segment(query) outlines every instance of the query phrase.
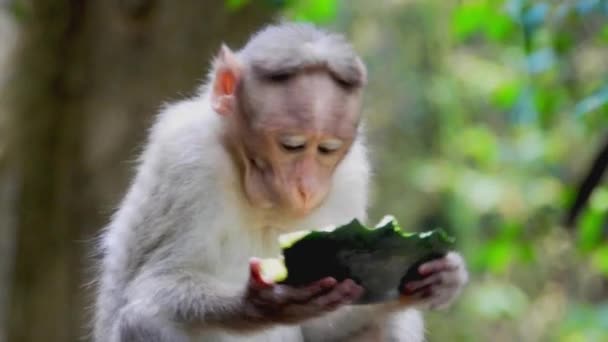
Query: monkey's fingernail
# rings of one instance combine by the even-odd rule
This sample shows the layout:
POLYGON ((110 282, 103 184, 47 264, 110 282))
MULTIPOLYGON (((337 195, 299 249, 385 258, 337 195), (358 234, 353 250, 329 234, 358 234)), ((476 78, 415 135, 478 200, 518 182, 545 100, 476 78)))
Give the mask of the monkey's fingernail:
POLYGON ((429 273, 430 273, 430 267, 428 265, 424 264, 419 267, 418 271, 420 275, 425 275, 429 273))
POLYGON ((330 277, 328 278, 323 278, 325 279, 321 280, 320 285, 323 287, 331 287, 335 285, 336 285, 337 282, 336 279, 330 277))

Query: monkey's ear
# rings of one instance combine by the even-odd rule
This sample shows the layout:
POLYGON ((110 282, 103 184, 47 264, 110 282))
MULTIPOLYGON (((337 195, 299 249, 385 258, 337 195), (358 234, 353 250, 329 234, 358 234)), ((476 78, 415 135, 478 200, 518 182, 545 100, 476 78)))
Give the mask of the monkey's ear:
POLYGON ((239 82, 241 70, 239 61, 232 51, 226 46, 226 45, 222 45, 219 53, 215 61, 211 97, 211 104, 213 109, 218 113, 224 115, 231 114, 234 110, 234 106, 235 100, 234 96, 237 84, 239 82))

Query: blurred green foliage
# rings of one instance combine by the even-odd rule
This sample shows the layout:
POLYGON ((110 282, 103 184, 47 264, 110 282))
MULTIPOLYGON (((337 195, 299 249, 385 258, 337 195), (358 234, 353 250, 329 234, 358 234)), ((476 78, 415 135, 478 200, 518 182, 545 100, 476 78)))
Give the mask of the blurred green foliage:
MULTIPOLYGON (((312 22, 318 24, 326 23, 335 19, 337 14, 338 4, 338 0, 265 0, 260 2, 266 5, 277 6, 284 10, 286 16, 291 20, 312 22)), ((226 0, 226 7, 232 10, 238 10, 252 2, 251 0, 226 0)))
POLYGON ((608 186, 597 187, 575 230, 564 229, 562 221, 575 196, 580 178, 586 173, 608 129, 608 0, 537 1, 527 0, 464 0, 456 2, 436 0, 332 1, 282 1, 286 17, 320 23, 347 33, 368 64, 370 79, 365 106, 376 171, 376 186, 372 221, 387 213, 395 214, 405 228, 424 229, 442 226, 458 237, 459 247, 470 264, 473 279, 458 304, 448 312, 431 314, 428 328, 430 341, 608 341, 608 247, 607 238, 608 186))

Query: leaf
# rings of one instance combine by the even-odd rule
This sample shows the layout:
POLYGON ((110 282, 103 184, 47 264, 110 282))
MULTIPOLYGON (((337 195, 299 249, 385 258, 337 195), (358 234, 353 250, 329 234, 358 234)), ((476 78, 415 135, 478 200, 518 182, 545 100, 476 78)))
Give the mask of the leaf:
POLYGON ((287 2, 287 15, 292 19, 302 21, 308 21, 316 23, 325 23, 331 21, 336 17, 338 6, 337 0, 293 0, 287 2))
POLYGON ((474 34, 479 32, 484 34, 488 38, 495 41, 501 42, 515 30, 515 22, 505 13, 499 8, 494 8, 483 2, 470 2, 460 6, 454 11, 452 19, 452 30, 458 40, 465 40, 474 34))
POLYGON ((522 231, 522 225, 515 223, 505 223, 502 226, 498 237, 486 242, 479 248, 479 252, 476 256, 476 263, 483 269, 487 269, 496 274, 504 274, 512 264, 516 258, 526 259, 526 261, 532 260, 534 257, 533 251, 525 243, 521 243, 519 239, 522 231))
POLYGON ((536 108, 540 115, 539 116, 540 122, 547 127, 551 124, 553 120, 559 113, 559 108, 566 100, 568 95, 562 88, 553 86, 552 85, 547 87, 538 86, 536 89, 534 100, 536 108))
POLYGON ((246 5, 251 1, 249 0, 226 0, 225 3, 227 8, 232 11, 235 11, 240 9, 246 5))
POLYGON ((488 37, 494 40, 494 41, 501 42, 511 35, 511 33, 515 31, 515 23, 510 17, 505 14, 501 13, 493 12, 485 21, 485 29, 484 31, 488 37))
POLYGON ((606 213, 591 208, 587 208, 584 212, 581 218, 578 240, 578 247, 585 252, 589 252, 600 243, 602 236, 602 227, 606 213))
POLYGON ((571 50, 575 43, 575 40, 572 32, 562 30, 556 33, 553 40, 553 48, 557 54, 567 54, 571 50))
POLYGON ((470 3, 462 5, 456 9, 453 15, 452 25, 454 33, 459 40, 464 40, 476 32, 480 31, 484 24, 488 10, 484 3, 478 2, 474 3, 470 3))
POLYGON ((608 276, 608 244, 596 248, 592 253, 591 260, 592 265, 598 270, 604 274, 608 276))
POLYGON ((515 255, 514 245, 513 241, 503 239, 499 239, 488 243, 486 247, 486 251, 485 258, 486 266, 493 272, 499 274, 504 273, 512 262, 515 255))
POLYGON ((512 82, 503 84, 495 89, 492 95, 492 99, 495 105, 503 109, 510 109, 516 102, 520 92, 521 85, 517 82, 512 82))

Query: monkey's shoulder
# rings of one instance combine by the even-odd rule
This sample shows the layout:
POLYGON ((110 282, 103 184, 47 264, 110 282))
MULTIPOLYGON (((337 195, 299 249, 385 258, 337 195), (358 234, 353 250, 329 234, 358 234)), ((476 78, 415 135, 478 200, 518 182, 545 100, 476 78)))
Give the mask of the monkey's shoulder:
POLYGON ((220 131, 220 119, 212 110, 208 101, 203 98, 191 98, 165 105, 157 115, 155 121, 150 130, 150 138, 149 143, 159 142, 160 143, 167 143, 174 142, 175 144, 182 143, 189 139, 191 143, 197 142, 201 143, 210 142, 209 139, 217 139, 220 131))

